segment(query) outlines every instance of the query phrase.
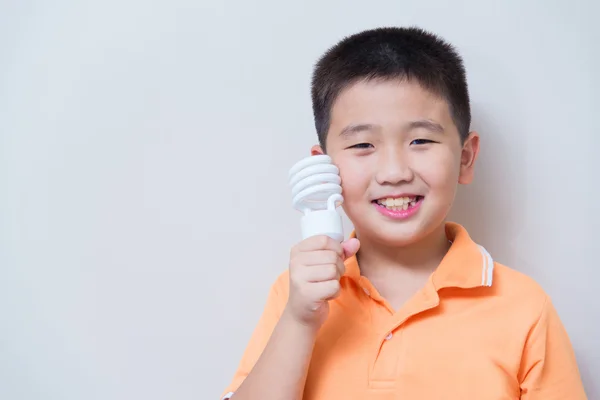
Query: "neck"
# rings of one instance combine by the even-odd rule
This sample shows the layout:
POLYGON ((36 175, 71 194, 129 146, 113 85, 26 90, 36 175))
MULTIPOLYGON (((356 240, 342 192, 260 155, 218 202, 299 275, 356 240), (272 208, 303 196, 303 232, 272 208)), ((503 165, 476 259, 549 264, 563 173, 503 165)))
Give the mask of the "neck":
POLYGON ((361 274, 368 277, 385 273, 385 270, 393 269, 399 271, 404 270, 412 274, 424 274, 428 275, 434 271, 440 263, 450 247, 445 230, 445 224, 443 223, 430 234, 419 241, 406 246, 390 246, 389 243, 384 243, 361 237, 358 231, 357 234, 361 242, 360 252, 357 255, 357 260, 360 266, 361 274))

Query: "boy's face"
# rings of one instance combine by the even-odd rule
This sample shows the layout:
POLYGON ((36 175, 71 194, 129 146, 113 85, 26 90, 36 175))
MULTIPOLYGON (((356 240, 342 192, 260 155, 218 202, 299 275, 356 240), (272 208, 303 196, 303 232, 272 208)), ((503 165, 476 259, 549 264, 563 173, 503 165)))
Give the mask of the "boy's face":
MULTIPOLYGON (((407 245, 427 237, 443 224, 455 197, 457 183, 466 184, 471 182, 473 175, 473 167, 479 148, 479 136, 473 132, 462 146, 458 132, 452 119, 447 102, 425 90, 417 82, 395 81, 382 81, 359 82, 351 86, 340 94, 332 107, 330 127, 326 144, 328 153, 340 170, 344 200, 343 207, 359 235, 392 245, 407 245)), ((312 148, 313 155, 322 152, 318 145, 312 148)))

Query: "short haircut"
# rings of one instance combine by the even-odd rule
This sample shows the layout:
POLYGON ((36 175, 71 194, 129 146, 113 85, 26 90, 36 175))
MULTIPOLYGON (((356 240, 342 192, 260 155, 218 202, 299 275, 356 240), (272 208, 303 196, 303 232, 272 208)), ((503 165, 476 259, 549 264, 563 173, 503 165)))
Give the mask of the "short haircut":
POLYGON ((330 123, 333 104, 342 91, 358 81, 383 80, 405 80, 416 81, 426 90, 441 97, 448 103, 450 112, 458 131, 462 143, 468 137, 471 119, 470 104, 465 68, 461 57, 452 45, 435 35, 417 27, 385 27, 363 31, 345 38, 329 49, 316 63, 312 78, 311 91, 314 119, 320 145, 324 148, 330 123))

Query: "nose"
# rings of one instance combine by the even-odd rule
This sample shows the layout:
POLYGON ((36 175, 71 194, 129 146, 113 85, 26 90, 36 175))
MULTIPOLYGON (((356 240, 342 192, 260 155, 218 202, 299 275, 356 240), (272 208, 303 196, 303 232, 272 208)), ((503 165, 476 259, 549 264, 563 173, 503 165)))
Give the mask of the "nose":
POLYGON ((390 150, 380 155, 376 176, 376 181, 381 185, 396 185, 405 182, 411 182, 414 178, 414 173, 410 166, 409 160, 407 156, 397 149, 390 150))

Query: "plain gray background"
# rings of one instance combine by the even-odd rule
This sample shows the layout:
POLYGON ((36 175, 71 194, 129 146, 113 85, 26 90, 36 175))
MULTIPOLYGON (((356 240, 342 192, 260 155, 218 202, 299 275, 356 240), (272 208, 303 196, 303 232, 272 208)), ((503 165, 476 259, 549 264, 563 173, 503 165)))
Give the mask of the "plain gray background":
POLYGON ((302 1, 201 1, 197 0, 19 1, 0 1, 0 398, 8 400, 51 399, 216 399, 229 381, 262 309, 269 285, 287 266, 289 249, 299 238, 299 213, 292 211, 286 177, 289 166, 307 154, 315 139, 308 89, 312 65, 324 50, 347 34, 383 25, 418 25, 440 34, 458 47, 467 64, 475 127, 480 132, 483 146, 475 183, 461 191, 452 218, 467 226, 474 238, 489 249, 495 259, 535 277, 551 295, 571 337, 590 399, 600 399, 600 306, 598 299, 599 159, 598 121, 599 7, 596 1, 302 1))

